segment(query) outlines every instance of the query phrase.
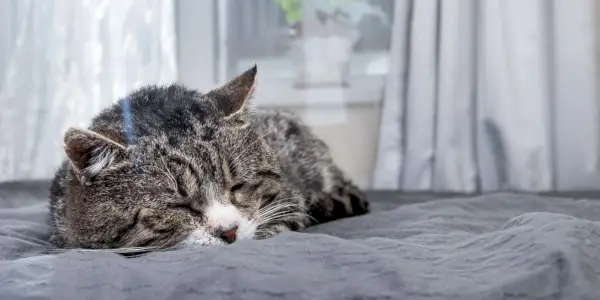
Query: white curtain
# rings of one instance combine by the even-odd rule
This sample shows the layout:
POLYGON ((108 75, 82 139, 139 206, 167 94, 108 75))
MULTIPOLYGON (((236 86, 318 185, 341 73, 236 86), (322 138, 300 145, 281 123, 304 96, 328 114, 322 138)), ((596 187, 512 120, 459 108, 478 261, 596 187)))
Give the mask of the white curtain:
POLYGON ((383 189, 456 191, 465 192, 509 190, 538 191, 600 189, 598 77, 599 59, 598 44, 599 30, 597 1, 591 0, 397 0, 391 52, 391 68, 386 87, 378 152, 373 187, 383 189))
POLYGON ((176 80, 176 63, 174 13, 173 2, 165 0, 118 0, 90 1, 56 0, 52 1, 36 0, 1 0, 0 5, 0 180, 38 179, 50 177, 64 156, 62 149, 62 134, 68 126, 86 126, 94 114, 131 90, 142 85, 172 82, 176 80))

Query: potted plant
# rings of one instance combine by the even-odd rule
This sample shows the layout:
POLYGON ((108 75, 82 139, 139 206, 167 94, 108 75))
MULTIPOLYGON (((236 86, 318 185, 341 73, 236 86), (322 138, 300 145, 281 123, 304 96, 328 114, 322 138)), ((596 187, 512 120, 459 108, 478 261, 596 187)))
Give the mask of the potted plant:
POLYGON ((275 0, 276 3, 285 14, 285 18, 290 30, 291 43, 290 56, 296 69, 295 87, 302 88, 320 86, 348 86, 348 81, 350 61, 355 44, 359 38, 358 24, 366 14, 374 14, 374 8, 365 0, 275 0))

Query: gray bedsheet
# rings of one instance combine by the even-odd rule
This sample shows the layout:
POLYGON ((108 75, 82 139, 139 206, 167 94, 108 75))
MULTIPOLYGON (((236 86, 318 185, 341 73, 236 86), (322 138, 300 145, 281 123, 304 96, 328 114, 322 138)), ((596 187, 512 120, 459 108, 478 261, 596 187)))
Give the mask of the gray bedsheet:
POLYGON ((42 193, 23 192, 23 188, 0 192, 0 299, 479 299, 600 299, 600 202, 498 194, 466 199, 448 199, 387 209, 366 216, 338 221, 312 228, 302 233, 285 233, 269 240, 240 242, 224 248, 179 250, 132 258, 106 253, 73 251, 56 255, 40 254, 46 246, 45 206, 42 193))

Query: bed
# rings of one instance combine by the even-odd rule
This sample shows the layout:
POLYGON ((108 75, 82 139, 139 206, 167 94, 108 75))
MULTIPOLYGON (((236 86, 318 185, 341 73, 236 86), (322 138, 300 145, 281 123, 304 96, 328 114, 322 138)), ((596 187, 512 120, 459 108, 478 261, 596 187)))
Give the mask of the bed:
POLYGON ((115 254, 93 251, 69 251, 62 253, 48 253, 46 215, 46 182, 0 183, 0 299, 452 299, 600 299, 600 201, 504 193, 465 197, 457 196, 448 197, 434 196, 416 199, 394 192, 369 192, 373 209, 372 214, 319 225, 303 232, 285 233, 267 240, 238 242, 224 248, 190 249, 154 253, 130 258, 115 254))

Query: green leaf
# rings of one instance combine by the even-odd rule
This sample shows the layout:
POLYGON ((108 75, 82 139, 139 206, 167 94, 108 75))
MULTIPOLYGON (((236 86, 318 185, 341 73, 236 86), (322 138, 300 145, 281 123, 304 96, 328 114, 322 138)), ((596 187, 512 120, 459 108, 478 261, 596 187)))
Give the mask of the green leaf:
POLYGON ((292 25, 298 22, 302 19, 302 5, 301 0, 274 0, 276 4, 280 7, 281 10, 285 12, 285 18, 288 25, 292 25))

